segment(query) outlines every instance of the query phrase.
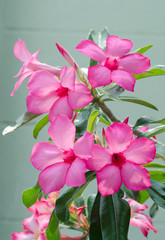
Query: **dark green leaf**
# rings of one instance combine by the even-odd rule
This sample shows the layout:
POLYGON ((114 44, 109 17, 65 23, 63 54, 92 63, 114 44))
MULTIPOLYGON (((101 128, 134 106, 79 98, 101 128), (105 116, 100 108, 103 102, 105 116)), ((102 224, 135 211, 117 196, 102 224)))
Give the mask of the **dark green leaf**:
POLYGON ((4 135, 6 135, 14 131, 20 127, 24 125, 29 122, 35 118, 39 116, 39 114, 37 114, 26 112, 26 113, 19 117, 16 121, 16 125, 12 126, 9 126, 4 129, 2 133, 4 135))
POLYGON ((139 191, 134 191, 130 189, 128 189, 123 183, 122 185, 122 189, 126 194, 129 198, 131 198, 135 200, 137 200, 137 199, 139 195, 139 191))
POLYGON ((159 205, 160 207, 165 208, 165 185, 156 181, 151 179, 151 185, 153 185, 149 188, 145 190, 149 193, 149 194, 153 201, 159 205))
POLYGON ((22 195, 22 200, 24 205, 28 208, 34 204, 37 200, 38 197, 41 189, 38 183, 37 183, 35 187, 25 190, 22 195))
POLYGON ((165 75, 165 66, 159 65, 157 66, 156 66, 149 70, 143 73, 137 75, 133 74, 136 80, 148 77, 163 75, 165 75))
POLYGON ((74 200, 80 196, 89 183, 90 182, 95 178, 96 173, 91 171, 88 171, 86 174, 86 183, 78 187, 67 187, 61 191, 56 201, 55 210, 56 215, 60 221, 66 222, 69 220, 69 216, 70 216, 68 208, 72 202, 74 200))
POLYGON ((94 133, 95 126, 97 118, 99 114, 99 111, 95 110, 90 114, 88 121, 87 130, 87 131, 91 133, 94 133))
POLYGON ((165 118, 158 120, 154 120, 148 117, 144 116, 140 118, 136 121, 136 122, 133 128, 136 129, 134 128, 138 128, 146 126, 150 124, 154 124, 158 123, 165 124, 165 118))
POLYGON ((102 236, 102 232, 100 224, 100 200, 101 196, 99 192, 98 193, 96 197, 92 208, 90 220, 89 238, 91 240, 97 240, 95 239, 103 240, 102 236))
POLYGON ((155 202, 151 207, 149 211, 149 214, 151 218, 154 218, 157 212, 158 212, 158 208, 159 209, 157 204, 155 202))
POLYGON ((96 197, 96 194, 91 194, 93 195, 89 195, 87 199, 87 205, 88 219, 90 222, 92 208, 96 197))
POLYGON ((142 165, 145 167, 154 168, 165 168, 165 165, 160 164, 156 163, 150 163, 142 165))
POLYGON ((78 207, 85 206, 85 202, 83 196, 80 196, 80 197, 74 200, 74 202, 77 208, 78 207))
POLYGON ((144 132, 139 136, 142 137, 150 138, 159 134, 165 132, 165 125, 161 125, 161 126, 156 127, 148 130, 144 132))
POLYGON ((120 190, 116 193, 105 197, 101 197, 100 202, 100 220, 102 232, 102 239, 105 240, 109 240, 113 239, 118 240, 126 240, 127 238, 129 225, 130 217, 130 208, 128 202, 122 199, 123 195, 123 192, 124 191, 120 190))
POLYGON ((47 115, 43 117, 36 125, 33 130, 33 137, 36 139, 37 138, 39 133, 41 130, 49 121, 48 115, 47 115))
POLYGON ((106 50, 106 40, 107 38, 110 34, 107 28, 105 27, 101 32, 97 32, 94 30, 92 30, 89 32, 88 39, 94 42, 95 43, 101 48, 105 50, 106 50))
POLYGON ((112 98, 111 100, 115 99, 119 99, 118 98, 122 92, 123 93, 125 91, 124 89, 115 83, 111 83, 110 85, 106 86, 101 90, 103 93, 104 94, 106 94, 112 98))
POLYGON ((61 240, 59 228, 59 221, 56 216, 54 210, 51 215, 51 216, 48 227, 47 227, 46 231, 47 239, 50 240, 61 240))
POLYGON ((152 47, 153 47, 153 45, 149 45, 138 49, 133 52, 134 53, 138 53, 143 54, 144 53, 152 47))

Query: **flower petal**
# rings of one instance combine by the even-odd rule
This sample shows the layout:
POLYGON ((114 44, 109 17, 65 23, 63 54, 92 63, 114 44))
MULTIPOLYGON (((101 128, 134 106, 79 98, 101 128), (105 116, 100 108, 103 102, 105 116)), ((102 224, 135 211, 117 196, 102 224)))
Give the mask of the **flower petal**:
POLYGON ((88 87, 82 84, 76 84, 75 87, 75 91, 68 91, 68 101, 70 105, 73 109, 78 109, 82 108, 86 106, 94 99, 90 92, 88 87))
POLYGON ((83 136, 78 139, 74 145, 74 148, 73 148, 75 155, 83 159, 86 159, 91 158, 92 154, 92 150, 94 143, 94 135, 88 132, 86 132, 83 136))
POLYGON ((65 150, 68 150, 73 149, 74 142, 75 138, 76 129, 74 125, 67 117, 68 116, 62 115, 58 115, 55 119, 53 123, 50 126, 48 130, 49 135, 54 143, 59 147, 65 150))
POLYGON ((91 158, 86 161, 86 165, 89 170, 94 171, 98 171, 106 165, 111 163, 111 156, 108 152, 106 148, 103 147, 96 144, 94 144, 92 152, 92 158, 91 158))
POLYGON ((97 172, 97 179, 98 189, 102 196, 104 197, 108 195, 111 195, 118 191, 121 186, 122 182, 119 168, 113 165, 108 165, 104 167, 104 168, 97 172))
POLYGON ((143 211, 149 208, 147 207, 149 206, 142 204, 141 204, 136 201, 132 199, 128 199, 130 200, 128 202, 134 214, 135 213, 140 213, 138 212, 143 211))
POLYGON ((86 55, 96 61, 100 63, 106 60, 106 54, 104 50, 102 49, 96 44, 93 41, 89 40, 82 40, 77 46, 75 49, 81 52, 81 53, 86 55))
POLYGON ((27 87, 30 93, 36 96, 40 96, 42 97, 47 96, 47 95, 52 93, 52 94, 60 87, 60 83, 57 77, 50 73, 46 71, 42 70, 40 71, 38 71, 33 74, 30 79, 27 87))
POLYGON ((72 118, 73 114, 73 110, 70 106, 68 102, 68 97, 66 96, 64 97, 59 98, 56 102, 55 100, 55 102, 51 108, 49 114, 49 118, 50 122, 53 122, 55 118, 55 116, 59 114, 63 114, 67 116, 70 120, 72 118))
POLYGON ((128 147, 124 152, 124 155, 128 161, 129 161, 136 164, 146 164, 154 160, 156 152, 156 149, 155 144, 153 141, 146 138, 138 138, 131 142, 131 143, 128 147))
POLYGON ((121 174, 123 182, 127 188, 131 189, 135 191, 141 190, 145 190, 145 189, 150 187, 151 185, 150 180, 150 176, 148 171, 143 167, 139 165, 136 165, 132 163, 128 162, 127 162, 122 166, 121 170, 121 174))
POLYGON ((126 39, 118 38, 120 37, 112 35, 108 37, 106 41, 107 48, 107 52, 110 56, 117 57, 121 57, 128 53, 131 49, 133 46, 133 44, 130 40, 126 39))
POLYGON ((113 154, 113 153, 117 153, 121 152, 126 149, 131 142, 133 138, 133 134, 132 130, 127 124, 123 123, 114 123, 106 129, 105 134, 106 140, 108 144, 110 153, 113 154))
POLYGON ((60 190, 65 184, 66 176, 68 169, 70 165, 71 164, 65 163, 57 163, 55 164, 50 166, 44 169, 39 175, 39 184, 44 192, 46 194, 47 194, 54 191, 60 190))
POLYGON ((29 231, 35 234, 35 232, 37 232, 39 228, 39 224, 37 218, 39 215, 37 209, 32 216, 28 218, 24 219, 23 224, 24 229, 29 231))
POLYGON ((43 97, 35 96, 34 95, 29 93, 27 96, 26 101, 28 112, 31 112, 36 114, 40 114, 48 112, 50 110, 54 103, 58 98, 56 95, 52 94, 48 95, 43 97))
POLYGON ((13 234, 12 232, 11 239, 12 240, 32 240, 34 236, 35 235, 29 232, 14 232, 13 234))
POLYGON ((22 62, 26 62, 30 60, 32 56, 30 52, 28 51, 24 42, 24 41, 21 40, 21 39, 17 39, 19 40, 15 43, 14 49, 14 53, 15 57, 21 61, 22 62))
POLYGON ((140 74, 144 72, 148 69, 149 69, 150 65, 150 59, 146 57, 139 53, 133 53, 135 54, 130 54, 121 58, 117 60, 120 69, 123 69, 133 74, 140 74))
POLYGON ((97 87, 109 85, 112 81, 110 78, 111 74, 111 72, 108 68, 101 65, 95 65, 97 66, 93 66, 89 67, 88 72, 88 78, 91 85, 93 89, 97 87))
POLYGON ((68 170, 66 177, 66 185, 73 187, 79 186, 83 185, 86 181, 85 173, 87 169, 86 168, 86 164, 81 159, 77 158, 78 159, 75 159, 68 170))
POLYGON ((51 66, 44 63, 42 63, 38 61, 36 63, 36 59, 32 59, 28 65, 29 68, 32 69, 34 70, 32 71, 44 70, 49 72, 57 76, 60 76, 60 72, 62 70, 56 67, 51 66))
POLYGON ((35 168, 39 170, 43 170, 46 167, 58 162, 63 162, 62 156, 63 158, 63 153, 61 149, 60 149, 56 146, 50 143, 46 142, 40 142, 36 144, 35 144, 32 150, 31 158, 30 161, 35 168))
POLYGON ((128 72, 124 70, 115 70, 111 72, 111 81, 115 82, 117 84, 125 89, 129 91, 134 91, 134 88, 136 81, 133 75, 132 75, 128 72))
POLYGON ((73 67, 69 67, 65 66, 61 69, 60 76, 60 81, 62 86, 69 89, 74 91, 75 87, 75 71, 73 67))

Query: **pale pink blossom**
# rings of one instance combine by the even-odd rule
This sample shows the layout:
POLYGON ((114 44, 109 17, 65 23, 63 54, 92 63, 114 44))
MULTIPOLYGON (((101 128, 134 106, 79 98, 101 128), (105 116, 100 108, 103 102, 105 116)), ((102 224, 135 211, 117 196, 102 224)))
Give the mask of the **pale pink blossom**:
POLYGON ((147 237, 150 229, 157 233, 157 230, 153 227, 151 218, 148 216, 140 212, 146 210, 148 208, 147 205, 144 205, 139 203, 132 199, 131 198, 128 202, 131 208, 131 213, 130 224, 134 226, 136 226, 140 228, 144 236, 147 237))
POLYGON ((51 125, 48 130, 49 135, 54 143, 54 144, 46 142, 40 142, 34 145, 30 161, 36 169, 40 170, 41 172, 39 175, 39 184, 44 192, 46 194, 51 192, 60 190, 65 184, 72 187, 79 186, 85 183, 86 181, 85 177, 86 167, 84 160, 91 158, 91 154, 94 140, 93 134, 87 132, 80 138, 74 144, 75 138, 76 129, 73 123, 64 115, 57 115, 54 121, 51 125))
POLYGON ((32 75, 29 81, 28 86, 29 93, 27 97, 27 105, 28 111, 36 114, 40 114, 44 113, 49 112, 49 119, 51 123, 57 114, 64 114, 71 119, 73 115, 73 110, 82 108, 89 104, 93 99, 93 97, 90 92, 87 86, 81 83, 75 83, 75 71, 73 67, 64 66, 61 70, 60 75, 60 82, 57 77, 50 73, 46 71, 38 71, 32 75))
POLYGON ((19 78, 15 85, 13 92, 11 94, 12 97, 14 95, 16 90, 18 89, 25 79, 29 77, 36 71, 41 70, 45 70, 50 72, 58 76, 60 75, 60 69, 43 63, 39 62, 38 58, 39 50, 33 54, 30 53, 26 47, 25 43, 21 39, 17 39, 19 40, 15 43, 14 50, 14 54, 16 58, 20 60, 23 64, 18 74, 13 77, 18 77, 19 75, 19 78))
POLYGON ((83 54, 84 54, 101 64, 89 67, 88 74, 88 79, 91 84, 92 88, 96 88, 96 87, 108 85, 112 82, 114 82, 119 85, 125 89, 129 91, 134 91, 135 79, 132 74, 138 74, 142 73, 147 70, 150 66, 150 60, 139 53, 136 53, 125 55, 130 51, 133 46, 132 42, 127 39, 122 39, 116 36, 112 35, 107 38, 106 43, 106 52, 93 42, 90 40, 82 40, 75 49, 79 50, 83 54))
POLYGON ((127 188, 137 191, 138 190, 143 190, 151 186, 150 181, 150 176, 148 171, 141 165, 146 164, 154 160, 155 155, 156 151, 155 145, 153 141, 146 138, 140 138, 133 140, 133 131, 127 124, 123 123, 114 123, 106 129, 105 134, 106 140, 108 145, 108 149, 98 145, 94 145, 92 154, 92 158, 86 162, 88 169, 92 170, 97 171, 97 182, 99 191, 103 197, 113 194, 118 191, 121 186, 122 182, 124 183, 127 188))

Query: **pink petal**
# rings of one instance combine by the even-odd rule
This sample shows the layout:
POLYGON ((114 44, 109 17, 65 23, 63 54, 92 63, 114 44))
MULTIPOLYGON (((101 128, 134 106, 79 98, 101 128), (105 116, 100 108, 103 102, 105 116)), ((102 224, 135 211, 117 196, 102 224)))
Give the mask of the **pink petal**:
POLYGON ((60 75, 61 68, 60 70, 59 68, 48 65, 47 64, 34 61, 31 61, 28 66, 30 68, 34 70, 32 71, 44 70, 49 72, 57 76, 61 76, 60 75))
POLYGON ((131 198, 128 202, 133 212, 133 213, 137 213, 141 211, 143 211, 149 208, 147 207, 149 206, 141 204, 136 201, 132 199, 131 198))
POLYGON ((48 215, 49 213, 50 215, 53 210, 55 205, 53 204, 51 205, 45 200, 38 201, 37 199, 37 202, 30 207, 29 206, 28 211, 33 212, 36 210, 38 211, 39 215, 44 215, 45 217, 46 213, 48 215))
POLYGON ((61 240, 83 240, 88 234, 89 233, 85 234, 81 235, 83 236, 70 237, 64 234, 61 234, 61 240))
POLYGON ((150 65, 150 59, 144 56, 139 53, 133 53, 135 54, 130 54, 119 59, 117 61, 119 65, 119 68, 127 71, 133 74, 140 74, 144 72, 148 69, 149 69, 150 65))
POLYGON ((89 170, 94 171, 98 171, 106 165, 111 163, 111 156, 108 152, 106 148, 103 147, 96 144, 94 144, 92 152, 92 158, 91 158, 86 161, 86 165, 89 170))
POLYGON ((111 78, 110 80, 111 72, 108 68, 101 65, 95 65, 97 66, 93 66, 89 67, 88 72, 88 78, 91 85, 93 89, 97 87, 108 85, 112 82, 111 78))
POLYGON ((91 158, 92 154, 92 150, 94 143, 94 135, 88 132, 86 132, 83 136, 78 139, 75 144, 73 149, 76 156, 81 157, 79 158, 86 159, 91 158))
POLYGON ((59 148, 52 144, 47 142, 40 142, 36 144, 35 144, 32 150, 31 158, 30 161, 35 168, 39 170, 43 170, 46 167, 55 163, 59 162, 63 162, 62 156, 63 158, 63 153, 59 148))
POLYGON ((78 64, 76 62, 71 56, 66 49, 61 46, 61 45, 56 42, 57 43, 55 43, 58 49, 61 54, 70 65, 76 70, 79 68, 78 64))
POLYGON ((75 87, 75 71, 73 67, 69 67, 65 66, 61 69, 60 77, 61 85, 64 87, 74 91, 75 87))
POLYGON ((70 119, 72 118, 73 114, 73 110, 70 106, 68 102, 68 97, 66 96, 64 97, 59 98, 56 102, 55 102, 50 110, 49 114, 49 118, 50 122, 53 122, 56 116, 56 115, 61 114, 65 115, 70 119))
POLYGON ((108 37, 106 41, 107 47, 107 52, 110 56, 117 57, 121 57, 128 53, 133 46, 133 44, 130 40, 126 39, 123 39, 113 35, 112 35, 108 37))
POLYGON ((21 75, 18 80, 15 84, 15 86, 13 92, 12 91, 11 96, 14 96, 15 92, 20 86, 24 81, 26 78, 30 77, 33 73, 34 72, 30 71, 28 72, 27 72, 21 75))
POLYGON ((77 158, 78 159, 75 159, 68 170, 66 178, 66 185, 73 187, 79 186, 83 185, 86 181, 85 173, 87 169, 86 170, 86 165, 81 159, 77 158))
POLYGON ((27 96, 26 101, 28 112, 31 112, 36 114, 40 114, 48 112, 50 110, 54 103, 57 99, 58 97, 56 95, 52 94, 48 95, 43 97, 35 96, 29 93, 27 96))
POLYGON ((90 92, 88 87, 82 84, 76 84, 75 87, 75 91, 68 91, 68 101, 70 105, 73 109, 78 109, 82 108, 86 106, 94 99, 90 92))
POLYGON ((76 50, 80 51, 81 53, 86 55, 96 61, 100 63, 106 60, 106 54, 104 50, 102 49, 96 44, 93 41, 89 40, 83 40, 77 45, 76 50))
POLYGON ((19 40, 15 43, 14 49, 14 53, 15 57, 21 61, 21 62, 25 62, 30 60, 32 56, 30 52, 28 51, 24 42, 24 41, 21 40, 21 39, 17 39, 19 40))
POLYGON ((133 138, 133 134, 132 130, 127 124, 123 123, 114 123, 106 129, 105 134, 106 140, 108 144, 110 153, 113 154, 113 153, 117 153, 121 152, 127 148, 131 142, 133 138))
POLYGON ((32 240, 34 236, 35 235, 29 232, 17 232, 19 233, 15 232, 11 235, 11 240, 32 240))
POLYGON ((38 71, 33 74, 30 79, 27 87, 31 94, 35 95, 36 96, 40 96, 42 97, 47 96, 47 95, 52 93, 52 94, 60 87, 60 83, 57 77, 50 73, 42 70, 43 71, 38 71))
MULTIPOLYGON (((39 223, 39 227, 42 232, 44 231, 44 228, 45 230, 48 226, 51 215, 51 213, 47 213, 49 214, 45 214, 38 216, 38 218, 37 219, 39 223)), ((53 212, 53 209, 52 210, 53 212)))
POLYGON ((117 84, 122 87, 126 90, 134 92, 134 88, 136 81, 133 75, 132 75, 128 72, 124 70, 115 70, 111 72, 111 81, 115 82, 117 84))
POLYGON ((124 155, 128 161, 129 161, 136 164, 146 164, 154 160, 156 152, 156 149, 155 144, 153 141, 146 138, 138 138, 131 142, 131 143, 128 147, 124 152, 124 155))
POLYGON ((54 143, 60 148, 65 149, 63 150, 68 150, 73 149, 74 142, 75 138, 76 129, 73 123, 64 115, 58 115, 55 119, 53 123, 50 126, 48 130, 49 135, 54 143))
POLYGON ((46 194, 47 194, 51 192, 60 190, 65 185, 66 177, 67 172, 70 165, 71 164, 65 163, 57 163, 55 164, 50 166, 46 168, 40 173, 39 178, 39 184, 44 192, 46 194))
POLYGON ((28 218, 24 219, 23 224, 24 229, 29 231, 35 234, 35 232, 37 232, 39 228, 39 224, 37 218, 39 215, 37 209, 32 216, 28 218))
POLYGON ((121 186, 122 182, 119 168, 113 165, 108 165, 104 167, 104 168, 97 172, 97 179, 98 189, 102 196, 104 197, 108 195, 111 195, 118 191, 121 186))
POLYGON ((127 162, 122 166, 121 170, 121 174, 123 182, 127 188, 131 189, 135 191, 141 190, 145 190, 145 189, 150 187, 151 185, 150 180, 150 176, 148 171, 143 167, 139 165, 136 165, 132 163, 128 162, 127 162))

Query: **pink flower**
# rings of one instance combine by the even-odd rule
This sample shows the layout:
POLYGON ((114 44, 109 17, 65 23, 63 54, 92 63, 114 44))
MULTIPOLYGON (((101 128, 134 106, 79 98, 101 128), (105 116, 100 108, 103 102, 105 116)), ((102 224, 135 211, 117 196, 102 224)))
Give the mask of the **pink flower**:
POLYGON ((133 131, 127 124, 123 123, 114 123, 106 129, 105 134, 106 140, 108 144, 109 149, 106 149, 101 146, 95 145, 93 148, 92 158, 86 162, 88 169, 92 170, 97 171, 97 182, 99 191, 103 197, 113 194, 118 191, 121 186, 122 182, 124 183, 127 188, 137 191, 138 190, 143 190, 151 186, 150 181, 150 176, 148 171, 141 165, 146 164, 154 160, 156 150, 154 142, 146 138, 140 138, 133 140, 133 131))
POLYGON ((132 199, 131 198, 128 202, 131 208, 131 213, 130 224, 134 226, 136 226, 140 228, 144 236, 147 237, 148 235, 149 229, 153 230, 156 234, 157 232, 157 230, 153 227, 151 218, 148 216, 139 212, 143 211, 148 208, 147 205, 143 205, 139 203, 132 199))
POLYGON ((46 70, 58 76, 59 76, 60 72, 60 69, 55 67, 50 66, 39 62, 38 59, 39 50, 32 55, 28 50, 26 47, 25 42, 20 39, 19 38, 14 47, 14 54, 16 58, 23 62, 23 65, 18 74, 13 77, 17 77, 20 76, 18 80, 15 85, 13 92, 11 94, 12 97, 15 93, 15 92, 20 86, 26 78, 31 76, 35 71, 42 70, 46 70))
POLYGON ((43 220, 42 216, 40 217, 37 211, 37 209, 34 214, 29 218, 24 219, 23 224, 24 231, 22 232, 15 232, 11 235, 11 239, 14 240, 33 240, 31 239, 40 240, 45 240, 47 239, 46 235, 45 228, 47 228, 49 222, 49 218, 46 218, 46 216, 43 220))
POLYGON ((96 88, 96 87, 108 85, 112 82, 114 82, 119 85, 125 89, 129 91, 134 91, 135 79, 132 74, 138 74, 142 73, 147 70, 150 66, 150 60, 142 55, 138 53, 131 54, 125 55, 130 51, 133 46, 132 42, 126 39, 122 39, 116 36, 111 35, 107 38, 106 43, 106 52, 93 42, 89 40, 82 40, 75 49, 79 50, 83 54, 88 56, 94 60, 100 63, 100 65, 90 66, 88 72, 88 79, 91 84, 92 88, 96 88))
POLYGON ((49 135, 56 146, 54 144, 46 142, 41 142, 34 145, 30 161, 36 169, 41 170, 39 177, 39 183, 45 194, 55 191, 60 190, 65 184, 72 187, 79 186, 85 183, 86 181, 85 177, 86 167, 84 160, 91 158, 92 146, 93 148, 94 135, 87 132, 80 138, 79 138, 74 145, 76 129, 74 125, 66 116, 62 115, 57 115, 54 121, 51 125, 48 130, 49 135))
POLYGON ((57 77, 50 73, 46 71, 38 71, 34 74, 32 76, 29 81, 28 85, 29 93, 27 97, 27 105, 28 111, 33 113, 40 114, 45 113, 49 111, 49 120, 52 122, 57 114, 66 114, 71 120, 73 113, 73 109, 79 109, 89 104, 93 99, 93 97, 90 92, 88 88, 83 84, 79 83, 79 84, 75 83, 75 72, 73 67, 64 66, 61 70, 60 75, 60 82, 57 77))

